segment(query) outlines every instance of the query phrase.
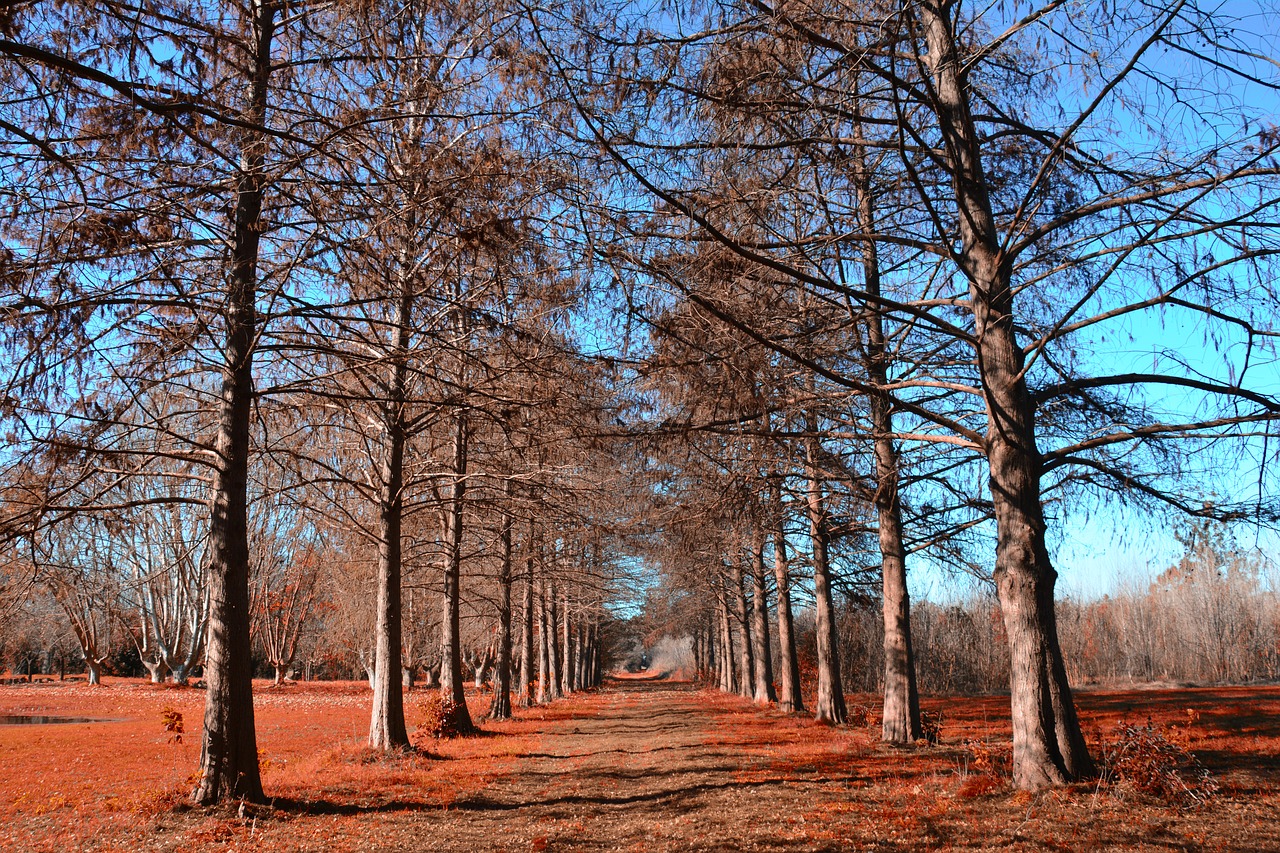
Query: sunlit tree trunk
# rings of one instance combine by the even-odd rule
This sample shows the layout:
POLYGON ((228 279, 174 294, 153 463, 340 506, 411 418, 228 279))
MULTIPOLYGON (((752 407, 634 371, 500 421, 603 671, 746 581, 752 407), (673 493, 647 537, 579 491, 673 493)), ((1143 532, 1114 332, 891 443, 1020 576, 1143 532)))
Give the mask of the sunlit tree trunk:
POLYGON ((453 475, 446 507, 444 531, 444 541, 446 545, 442 623, 442 652, 441 693, 456 706, 456 726, 459 731, 470 731, 473 726, 466 704, 460 631, 460 585, 465 487, 468 468, 468 440, 466 417, 460 412, 455 416, 453 448, 453 475))
MULTIPOLYGON (((900 474, 899 454, 893 440, 892 399, 888 391, 888 360, 882 311, 878 301, 881 291, 879 257, 875 240, 865 240, 860 244, 865 288, 872 301, 868 307, 866 367, 873 386, 870 402, 876 476, 875 504, 882 567, 883 669, 882 740, 894 743, 909 743, 921 738, 919 703, 910 628, 910 603, 907 585, 899 486, 900 474)), ((868 235, 876 233, 872 189, 861 128, 861 117, 855 106, 854 180, 858 191, 858 217, 861 230, 868 235)))
POLYGON ((379 504, 379 534, 374 675, 369 744, 371 748, 381 750, 407 748, 409 743, 403 710, 401 566, 405 431, 406 377, 413 295, 411 280, 404 270, 407 262, 402 256, 400 264, 400 293, 397 305, 397 326, 387 398, 383 408, 384 456, 379 504))
POLYGON ((816 457, 816 439, 811 439, 807 446, 807 468, 808 490, 807 499, 814 578, 818 683, 815 711, 815 719, 833 724, 843 724, 847 717, 840 672, 837 629, 835 623, 828 557, 829 536, 820 475, 816 457))
POLYGON ((241 130, 241 165, 237 181, 225 321, 226 329, 207 555, 210 602, 205 664, 206 697, 199 779, 192 798, 201 805, 230 800, 263 801, 254 722, 250 633, 247 495, 250 423, 253 397, 253 357, 256 333, 256 294, 267 141, 265 127, 276 9, 273 0, 252 0, 253 68, 244 118, 248 128, 241 130))
POLYGON ((559 631, 559 609, 557 605, 556 589, 554 581, 546 580, 543 587, 547 624, 548 698, 553 700, 561 697, 561 682, 560 677, 562 662, 560 656, 559 631))
POLYGON ((777 594, 776 614, 780 655, 778 706, 780 710, 795 713, 803 712, 804 708, 800 687, 798 656, 795 639, 791 604, 790 573, 787 554, 787 546, 781 510, 780 489, 774 484, 774 502, 778 513, 774 523, 774 535, 773 564, 777 594))
POLYGON ((534 615, 535 551, 534 522, 530 519, 526 542, 526 570, 522 594, 522 608, 523 618, 521 636, 521 656, 519 686, 518 690, 520 707, 528 707, 533 703, 534 657, 535 653, 534 638, 534 615))
POLYGON ((765 579, 764 551, 765 539, 763 527, 757 526, 753 536, 751 555, 751 577, 753 589, 753 603, 751 614, 754 671, 754 700, 759 703, 775 702, 777 698, 773 684, 772 659, 768 628, 768 606, 765 579))
MULTIPOLYGON (((493 698, 488 716, 493 720, 509 719, 512 714, 511 691, 512 626, 511 611, 511 597, 513 558, 512 527, 514 522, 509 512, 504 512, 501 536, 501 559, 499 577, 499 599, 498 603, 499 631, 497 642, 493 698)), ((506 482, 505 494, 509 503, 512 496, 512 482, 509 478, 506 482)))
POLYGON ((749 609, 745 596, 743 571, 740 559, 735 554, 728 567, 729 599, 732 609, 732 622, 735 648, 735 658, 738 665, 735 677, 737 692, 750 699, 754 692, 754 675, 755 663, 749 609))
POLYGON ((1054 607, 1055 573, 1045 543, 1046 528, 1040 491, 1041 457, 1035 440, 1035 409, 1026 385, 1024 353, 1017 340, 1010 262, 1001 249, 981 157, 981 143, 973 121, 951 18, 952 3, 927 0, 918 7, 927 46, 926 66, 932 77, 932 95, 959 213, 960 263, 967 277, 977 345, 976 361, 987 403, 988 420, 985 445, 997 531, 997 547, 994 576, 1009 643, 1014 785, 1030 791, 1079 779, 1095 770, 1080 729, 1058 641, 1054 607))

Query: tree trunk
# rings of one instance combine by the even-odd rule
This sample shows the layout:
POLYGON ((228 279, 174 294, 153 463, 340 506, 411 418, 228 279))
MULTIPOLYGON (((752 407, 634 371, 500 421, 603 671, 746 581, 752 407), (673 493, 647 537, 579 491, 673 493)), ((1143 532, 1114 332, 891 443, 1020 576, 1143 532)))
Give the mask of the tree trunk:
POLYGON ((548 640, 549 634, 547 614, 545 588, 546 582, 544 578, 538 585, 536 607, 538 623, 538 681, 536 695, 536 702, 541 705, 551 698, 549 687, 550 663, 549 644, 548 640))
POLYGON ((733 636, 727 602, 727 592, 722 581, 717 584, 720 588, 716 597, 717 613, 720 625, 720 632, 719 641, 721 650, 719 672, 719 689, 729 693, 736 692, 736 677, 735 656, 733 646, 733 636))
POLYGON ((561 665, 560 669, 561 695, 570 695, 574 690, 572 674, 575 666, 571 640, 571 626, 572 622, 569 596, 567 588, 561 594, 561 665))
MULTIPOLYGON (((829 539, 822 488, 816 456, 816 439, 811 439, 807 447, 808 508, 814 576, 814 588, 816 604, 816 645, 818 680, 815 714, 817 720, 837 725, 845 722, 847 714, 840 673, 837 629, 835 623, 827 552, 829 539)), ((810 433, 815 428, 810 423, 810 433)))
POLYGON ((1078 723, 1058 641, 1054 608, 1055 573, 1045 545, 1045 523, 1040 493, 1041 459, 1035 439, 1035 408, 1025 384, 1024 354, 1016 338, 1010 259, 1002 253, 981 160, 980 141, 971 114, 950 17, 950 4, 930 1, 918 7, 927 43, 934 102, 957 205, 961 247, 960 263, 969 279, 979 374, 986 397, 988 419, 985 443, 997 529, 997 548, 994 575, 1009 644, 1014 785, 1027 791, 1077 780, 1095 771, 1078 723))
MULTIPOLYGON (((893 743, 911 743, 922 736, 910 625, 910 604, 907 586, 901 514, 899 454, 893 440, 892 399, 888 391, 888 359, 881 306, 875 301, 868 305, 866 367, 874 388, 870 401, 877 483, 874 500, 877 511, 877 529, 882 562, 882 598, 884 673, 882 740, 893 743)), ((876 233, 871 185, 861 131, 861 117, 855 105, 854 177, 858 193, 859 226, 866 235, 876 233)), ((882 293, 876 242, 868 240, 861 244, 865 288, 874 301, 882 293)))
POLYGON ((755 667, 749 610, 745 597, 743 572, 740 560, 735 554, 728 569, 729 599, 732 609, 732 620, 736 660, 738 664, 735 680, 738 694, 751 699, 754 692, 754 671, 755 667))
MULTIPOLYGON (((780 656, 778 708, 784 712, 799 713, 804 711, 791 605, 790 580, 786 539, 780 512, 774 530, 774 572, 777 591, 777 603, 776 607, 780 656)), ((780 505, 780 493, 775 485, 775 504, 780 505)))
POLYGON ((401 282, 396 350, 386 408, 384 412, 385 445, 379 511, 379 538, 373 695, 368 743, 371 748, 381 750, 401 749, 410 745, 404 718, 402 684, 402 634, 401 563, 403 499, 403 457, 406 438, 404 429, 405 363, 412 296, 407 280, 401 282))
POLYGON ((199 780, 192 799, 199 804, 207 805, 230 800, 264 801, 258 762, 252 693, 252 651, 250 637, 247 495, 250 420, 253 395, 253 354, 255 337, 257 268, 265 177, 266 134, 258 129, 265 125, 276 7, 273 0, 252 0, 255 58, 248 103, 243 115, 251 129, 242 131, 240 174, 238 178, 226 315, 225 363, 222 377, 206 568, 209 583, 210 611, 207 627, 205 678, 207 686, 199 780))
MULTIPOLYGON (((511 686, 512 629, 511 608, 512 567, 513 554, 512 535, 513 520, 509 512, 504 514, 501 536, 501 559, 499 579, 499 600, 498 604, 499 628, 494 684, 494 693, 488 717, 495 720, 509 719, 512 715, 511 686)), ((506 482, 505 492, 509 503, 512 495, 512 483, 509 478, 506 482)))
POLYGON ((382 418, 385 433, 379 504, 379 538, 375 643, 374 690, 368 746, 380 750, 402 749, 409 746, 403 708, 402 639, 402 539, 404 456, 407 438, 405 422, 406 388, 414 291, 412 277, 408 272, 410 261, 402 252, 397 269, 399 292, 397 306, 395 341, 391 353, 391 368, 382 418))
POLYGON ((442 624, 442 652, 441 691, 444 697, 455 706, 455 726, 459 732, 470 732, 474 727, 466 705, 460 632, 460 579, 463 527, 463 504, 468 466, 467 451, 467 426, 465 417, 460 411, 455 417, 453 456, 454 471, 445 518, 444 539, 446 546, 442 624))
POLYGON ((535 546, 533 521, 530 521, 527 541, 526 574, 523 590, 522 610, 523 614, 519 692, 519 703, 521 707, 531 706, 533 699, 534 659, 534 596, 535 546))
POLYGON ((162 684, 166 678, 167 672, 167 667, 162 659, 158 657, 152 661, 142 660, 142 664, 149 674, 149 679, 152 684, 162 684))
POLYGON ((543 586, 543 593, 545 606, 547 635, 547 697, 552 700, 560 698, 560 675, 561 669, 560 650, 558 638, 559 628, 558 611, 554 581, 546 580, 543 586))
POLYGON ((761 703, 775 702, 777 698, 773 684, 772 662, 768 630, 768 607, 765 580, 764 551, 764 529, 758 526, 753 537, 751 560, 751 577, 753 589, 753 604, 751 612, 751 637, 753 645, 754 677, 754 701, 761 703))
POLYGON ((92 686, 100 685, 102 669, 101 663, 92 659, 86 658, 87 683, 92 686))

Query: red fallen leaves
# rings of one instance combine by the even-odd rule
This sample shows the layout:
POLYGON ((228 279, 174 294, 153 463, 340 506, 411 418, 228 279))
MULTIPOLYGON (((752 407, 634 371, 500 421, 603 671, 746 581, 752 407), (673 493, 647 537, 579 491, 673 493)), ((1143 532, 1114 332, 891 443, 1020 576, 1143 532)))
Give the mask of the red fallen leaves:
MULTIPOLYGON (((1034 795, 1011 792, 1007 779, 1007 698, 928 700, 929 708, 945 708, 938 745, 904 749, 882 746, 872 725, 831 728, 713 691, 607 693, 576 697, 522 712, 516 721, 485 725, 485 736, 432 742, 431 754, 374 754, 363 748, 370 698, 364 684, 307 684, 256 691, 255 702, 267 795, 281 798, 276 810, 237 817, 187 807, 198 755, 203 692, 111 679, 104 688, 67 684, 0 686, 0 713, 39 713, 112 718, 119 722, 0 728, 0 849, 272 849, 293 849, 312 838, 324 849, 363 849, 404 815, 421 814, 433 822, 474 821, 476 813, 452 809, 485 800, 496 781, 533 803, 554 793, 558 777, 530 771, 550 731, 563 749, 580 725, 605 709, 633 709, 639 725, 658 717, 702 727, 692 741, 724 778, 708 778, 707 791, 725 791, 745 828, 762 815, 776 815, 785 826, 774 839, 797 849, 881 843, 943 847, 967 838, 966 847, 1034 849, 1137 846, 1148 830, 1210 848, 1251 849, 1276 834, 1280 776, 1280 687, 1085 692, 1078 695, 1082 719, 1098 757, 1124 728, 1144 730, 1197 757, 1222 787, 1217 799, 1183 812, 1128 775, 1114 787, 1089 783, 1034 795), (783 795, 794 798, 791 808, 772 805, 783 795)), ((565 839, 518 810, 493 812, 495 823, 519 841, 509 848, 562 847, 565 839)), ((621 729, 607 760, 638 760, 648 745, 621 729)), ((588 809, 556 827, 586 839, 601 831, 588 809)), ((654 773, 680 762, 686 746, 644 755, 654 773)), ((710 844, 691 817, 686 845, 710 844)), ((567 775, 594 759, 585 754, 559 765, 567 775)), ((1155 740, 1146 757, 1173 755, 1155 740)), ((874 712, 876 697, 849 697, 874 712)), ((625 781, 615 781, 614 799, 626 799, 625 781)), ((679 815, 667 823, 670 832, 684 831, 679 815)))

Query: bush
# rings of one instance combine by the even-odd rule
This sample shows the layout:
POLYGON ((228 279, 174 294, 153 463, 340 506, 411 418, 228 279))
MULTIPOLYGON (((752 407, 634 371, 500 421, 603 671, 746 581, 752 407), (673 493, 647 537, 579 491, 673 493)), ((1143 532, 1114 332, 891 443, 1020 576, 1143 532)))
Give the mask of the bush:
POLYGON ((1216 782, 1187 747, 1189 728, 1172 727, 1168 730, 1155 726, 1149 718, 1145 726, 1139 726, 1121 722, 1117 727, 1114 739, 1104 744, 1102 763, 1102 781, 1109 784, 1123 783, 1177 806, 1187 808, 1205 804, 1215 796, 1219 787, 1216 782))
POLYGON ((414 733, 415 746, 420 738, 440 739, 457 737, 467 733, 461 724, 461 713, 464 707, 439 693, 434 693, 420 702, 421 721, 414 733))
POLYGON ((920 720, 922 735, 926 742, 936 746, 941 740, 941 730, 944 719, 942 711, 920 710, 920 720))

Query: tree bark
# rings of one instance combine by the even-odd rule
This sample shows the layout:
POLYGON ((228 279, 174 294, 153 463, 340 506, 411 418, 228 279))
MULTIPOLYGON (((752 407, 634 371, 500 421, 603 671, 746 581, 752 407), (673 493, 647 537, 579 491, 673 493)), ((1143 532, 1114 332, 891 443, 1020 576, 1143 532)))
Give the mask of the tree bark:
POLYGON ((538 680, 536 698, 538 704, 546 703, 552 697, 549 687, 550 674, 551 670, 549 644, 549 634, 545 588, 546 582, 544 578, 538 584, 536 608, 538 621, 538 680))
POLYGON ((465 416, 460 412, 456 415, 453 448, 453 475, 445 518, 444 539, 446 546, 442 624, 442 653, 441 692, 455 707, 455 724, 458 731, 467 732, 474 728, 466 703, 460 631, 460 586, 461 550, 463 531, 463 505, 468 464, 468 436, 465 416))
MULTIPOLYGON (((512 534, 513 519, 507 511, 504 515, 501 536, 501 561, 499 579, 499 600, 498 604, 499 628, 494 683, 494 693, 488 718, 495 720, 509 719, 512 715, 511 688, 512 627, 511 610, 512 562, 513 557, 512 534)), ((506 482, 505 493, 509 503, 512 496, 512 482, 509 478, 506 482)))
POLYGON ((571 640, 572 634, 572 621, 569 595, 566 588, 561 594, 561 665, 560 669, 561 695, 569 695, 574 691, 573 676, 575 665, 571 640))
POLYGON ((379 505, 379 535, 373 697, 368 745, 373 750, 407 749, 409 742, 403 709, 402 662, 402 536, 404 457, 406 440, 405 417, 407 364, 413 296, 412 282, 404 270, 406 260, 401 257, 400 292, 397 307, 397 327, 386 401, 383 412, 384 448, 379 505))
POLYGON ((990 487, 997 525, 997 546, 994 576, 1009 643, 1014 784, 1021 789, 1034 790, 1080 779, 1095 771, 1078 723, 1057 635, 1053 596, 1056 577, 1045 543, 1045 523, 1040 491, 1041 459, 1035 439, 1035 409, 1024 380, 1024 354, 1015 334, 1011 260, 1001 249, 981 158, 981 144, 971 113, 951 21, 951 3, 928 0, 918 6, 928 50, 925 60, 933 81, 932 95, 959 213, 960 263, 968 279, 977 345, 977 363, 987 405, 986 455, 989 463, 990 487))
POLYGON ((754 693, 754 671, 755 667, 749 610, 745 597, 743 572, 740 560, 736 555, 731 561, 728 571, 729 597, 732 608, 732 620, 736 659, 738 666, 735 678, 738 694, 751 699, 754 693))
POLYGON ((719 641, 721 649, 721 653, 719 657, 719 689, 729 693, 736 692, 736 679, 735 656, 733 646, 733 638, 727 601, 727 592, 722 581, 717 584, 719 589, 715 600, 720 629, 719 641))
MULTIPOLYGON (((840 672, 837 629, 835 624, 828 558, 829 537, 820 476, 816 456, 816 439, 811 439, 807 446, 807 476, 808 482, 807 507, 809 516, 816 605, 816 646, 818 677, 818 688, 815 703, 815 719, 835 725, 844 724, 847 715, 840 672)), ((810 433, 815 428, 810 423, 810 433)))
POLYGON ((550 700, 561 698, 560 684, 561 661, 558 636, 559 632, 559 618, 554 581, 546 580, 543 587, 546 617, 547 637, 547 657, 548 667, 547 682, 548 686, 547 695, 550 700))
POLYGON ((768 629, 768 607, 765 580, 764 550, 765 540, 763 527, 757 526, 753 538, 751 558, 751 577, 753 589, 753 602, 751 616, 754 670, 754 702, 763 703, 776 702, 777 696, 774 689, 771 654, 768 629))
POLYGON ((205 806, 229 800, 264 801, 258 762, 252 693, 252 654, 250 635, 247 494, 250 422, 253 393, 253 356, 256 325, 256 291, 267 140, 265 126, 276 8, 274 0, 252 0, 254 51, 253 74, 245 117, 249 129, 242 131, 241 162, 237 186, 226 316, 225 364, 223 369, 206 570, 209 581, 210 611, 207 627, 205 677, 207 686, 199 780, 192 799, 205 806))
MULTIPOLYGON (((910 624, 910 604, 906 578, 905 555, 901 514, 899 454, 893 440, 892 398, 888 391, 888 362, 883 317, 878 301, 868 305, 866 367, 874 389, 870 403, 877 483, 874 498, 877 514, 877 528, 882 564, 883 669, 882 740, 893 743, 911 743, 922 736, 910 624)), ((861 116, 855 106, 854 178, 858 193, 859 228, 866 234, 876 233, 871 183, 861 129, 861 116)), ((874 301, 882 294, 877 243, 867 239, 861 245, 865 289, 874 301)))
POLYGON ((780 655, 778 708, 786 712, 799 713, 804 711, 800 682, 798 656, 795 640, 791 603, 790 582, 786 537, 782 521, 780 489, 775 482, 774 491, 774 502, 778 512, 774 525, 774 559, 773 563, 777 595, 776 614, 780 655))
POLYGON ((523 594, 522 606, 523 618, 521 640, 521 656, 519 690, 519 703, 521 707, 529 707, 533 701, 534 659, 534 595, 535 549, 534 523, 530 520, 526 544, 526 573, 523 594))

